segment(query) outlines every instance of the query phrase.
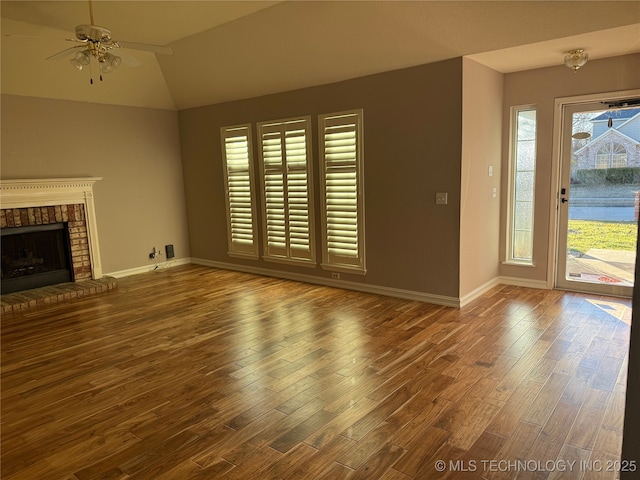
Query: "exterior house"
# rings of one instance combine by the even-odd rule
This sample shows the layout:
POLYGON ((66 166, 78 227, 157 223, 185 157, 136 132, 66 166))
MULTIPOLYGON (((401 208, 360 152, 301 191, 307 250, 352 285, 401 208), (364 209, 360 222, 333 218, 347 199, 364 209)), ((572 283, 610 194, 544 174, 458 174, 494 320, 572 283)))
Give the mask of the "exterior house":
POLYGON ((574 165, 577 170, 586 169, 600 169, 634 167, 640 167, 640 108, 632 108, 603 113, 590 120, 593 130, 592 135, 588 143, 574 152, 574 165))

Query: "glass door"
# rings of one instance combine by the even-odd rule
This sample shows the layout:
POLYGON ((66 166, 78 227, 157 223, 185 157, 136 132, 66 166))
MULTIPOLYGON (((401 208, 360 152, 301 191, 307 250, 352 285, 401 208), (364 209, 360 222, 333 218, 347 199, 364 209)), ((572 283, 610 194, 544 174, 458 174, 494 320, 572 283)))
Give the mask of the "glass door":
POLYGON ((640 157, 636 159, 640 138, 640 108, 609 109, 601 103, 564 106, 563 123, 560 188, 558 202, 559 218, 556 284, 558 288, 608 295, 631 296, 634 278, 637 226, 637 208, 640 189, 640 157))

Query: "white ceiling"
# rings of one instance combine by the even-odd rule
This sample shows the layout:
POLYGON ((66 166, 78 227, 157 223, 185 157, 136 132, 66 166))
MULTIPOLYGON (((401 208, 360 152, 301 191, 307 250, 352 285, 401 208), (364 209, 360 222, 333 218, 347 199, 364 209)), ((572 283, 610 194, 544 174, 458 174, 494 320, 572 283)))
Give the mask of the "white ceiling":
POLYGON ((90 86, 88 70, 77 71, 65 60, 48 62, 43 59, 72 45, 64 39, 73 37, 74 25, 90 23, 88 1, 12 1, 2 0, 2 93, 167 109, 182 109, 338 81, 360 76, 467 55, 503 73, 561 64, 564 51, 579 47, 586 48, 593 59, 640 51, 640 1, 345 1, 93 1, 94 22, 111 29, 114 39, 171 46, 175 54, 167 56, 122 49, 143 63, 135 68, 125 65, 90 86))

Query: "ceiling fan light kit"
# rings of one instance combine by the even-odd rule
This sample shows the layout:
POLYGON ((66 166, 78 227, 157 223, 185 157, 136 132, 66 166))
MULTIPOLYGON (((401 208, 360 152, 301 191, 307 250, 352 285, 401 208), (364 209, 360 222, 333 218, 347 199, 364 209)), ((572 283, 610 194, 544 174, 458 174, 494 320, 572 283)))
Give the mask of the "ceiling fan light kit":
POLYGON ((100 68, 102 72, 106 73, 110 72, 119 66, 121 62, 121 58, 110 53, 107 53, 103 58, 103 59, 100 63, 100 68))
POLYGON ((76 27, 76 36, 78 40, 85 43, 85 48, 81 47, 73 47, 73 49, 84 48, 81 50, 76 50, 75 56, 69 62, 79 71, 83 70, 84 66, 90 65, 92 57, 97 59, 101 72, 108 73, 117 68, 121 63, 121 58, 109 52, 110 49, 119 47, 116 42, 111 42, 111 34, 106 28, 90 25, 80 25, 76 27))
POLYGON ((89 52, 85 50, 81 51, 78 51, 73 59, 70 60, 70 63, 77 69, 81 71, 83 67, 90 64, 91 56, 89 52))

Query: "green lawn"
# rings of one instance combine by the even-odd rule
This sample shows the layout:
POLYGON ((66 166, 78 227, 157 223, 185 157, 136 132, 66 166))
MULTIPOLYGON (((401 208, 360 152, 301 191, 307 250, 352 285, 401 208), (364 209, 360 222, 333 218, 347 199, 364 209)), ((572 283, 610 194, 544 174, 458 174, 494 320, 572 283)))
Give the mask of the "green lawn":
POLYGON ((590 249, 594 248, 599 249, 606 249, 635 251, 636 247, 636 236, 637 234, 635 222, 611 222, 580 220, 569 220, 568 225, 568 250, 583 254, 590 249))

